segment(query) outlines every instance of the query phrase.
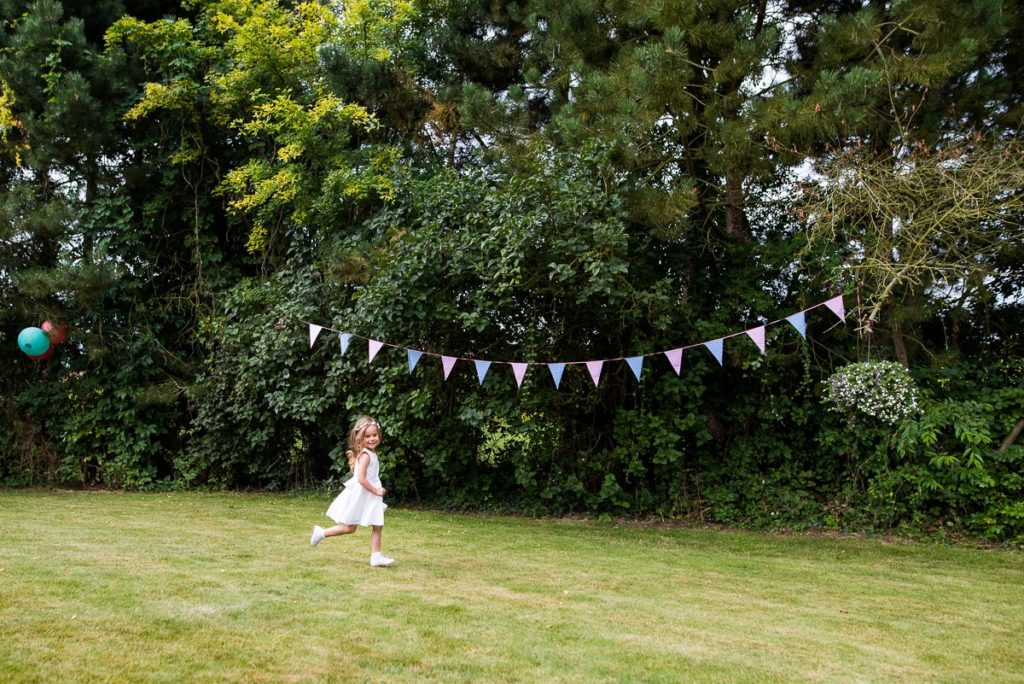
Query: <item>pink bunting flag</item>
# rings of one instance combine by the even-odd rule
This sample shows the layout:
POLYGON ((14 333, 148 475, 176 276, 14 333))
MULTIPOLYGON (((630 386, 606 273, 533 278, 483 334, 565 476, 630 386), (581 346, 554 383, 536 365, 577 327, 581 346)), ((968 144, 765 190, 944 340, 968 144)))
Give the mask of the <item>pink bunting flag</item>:
POLYGON ((382 347, 384 343, 379 341, 373 340, 369 340, 369 361, 371 364, 375 357, 382 347))
POLYGON ((447 356, 442 356, 442 362, 444 374, 444 379, 447 380, 457 360, 457 357, 447 356))
POLYGON ((322 330, 322 326, 317 325, 313 324, 309 324, 309 342, 311 349, 317 337, 322 330))
POLYGON ((824 303, 840 320, 845 321, 845 311, 843 297, 844 296, 840 295, 829 300, 824 303))
POLYGON ((510 363, 514 373, 518 388, 521 388, 522 384, 528 365, 527 363, 510 363))
POLYGON ((671 350, 664 352, 664 353, 677 375, 680 375, 681 361, 683 350, 681 347, 677 349, 671 350))
POLYGON ((598 361, 590 361, 586 362, 587 368, 594 382, 595 386, 598 386, 601 373, 604 361, 599 359, 598 361))
POLYGON ((759 348, 762 354, 764 354, 766 350, 765 333, 765 327, 764 325, 751 329, 745 331, 750 338, 759 348))

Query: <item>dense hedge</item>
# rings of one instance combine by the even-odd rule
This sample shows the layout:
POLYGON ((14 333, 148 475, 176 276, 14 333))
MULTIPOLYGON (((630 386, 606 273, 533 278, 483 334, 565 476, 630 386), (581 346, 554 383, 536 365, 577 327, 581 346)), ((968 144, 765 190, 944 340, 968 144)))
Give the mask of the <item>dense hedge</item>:
POLYGON ((712 16, 695 0, 616 8, 600 2, 374 2, 346 6, 261 0, 193 2, 81 3, 0 4, 0 485, 98 486, 149 490, 336 488, 347 475, 342 442, 354 416, 371 412, 383 422, 383 475, 396 502, 525 513, 659 516, 767 528, 892 529, 1024 541, 1024 447, 1017 438, 1024 415, 1022 156, 1019 152, 1020 17, 1006 2, 723 3, 712 16), (445 382, 436 356, 425 356, 410 375, 404 349, 508 361, 573 361, 649 354, 639 383, 621 361, 606 363, 598 388, 580 366, 570 366, 557 390, 543 366, 532 366, 519 389, 507 365, 494 364, 482 386, 464 361, 445 382), (722 365, 699 346, 686 352, 679 375, 655 352, 717 339, 813 306, 841 291, 848 298, 845 323, 823 308, 808 313, 806 340, 789 324, 770 325, 765 355, 744 336, 728 339, 722 365), (43 361, 28 359, 14 344, 19 330, 47 319, 70 325, 68 339, 43 361), (867 403, 880 362, 893 360, 887 397, 867 403), (366 337, 394 344, 367 363, 366 337), (310 350, 307 321, 328 327, 310 350), (343 356, 335 330, 358 335, 343 356), (900 197, 880 203, 875 191, 896 187, 900 197), (922 227, 924 213, 950 220, 922 227))

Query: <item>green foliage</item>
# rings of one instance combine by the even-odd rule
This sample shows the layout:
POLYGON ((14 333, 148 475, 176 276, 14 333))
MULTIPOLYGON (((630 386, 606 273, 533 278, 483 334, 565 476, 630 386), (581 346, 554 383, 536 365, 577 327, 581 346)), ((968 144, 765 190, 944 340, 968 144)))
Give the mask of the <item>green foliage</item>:
MULTIPOLYGON (((407 341, 409 347, 435 353, 463 354, 484 348, 493 360, 555 360, 619 355, 642 340, 633 334, 639 329, 672 328, 672 297, 662 283, 632 273, 628 264, 639 247, 627 234, 620 205, 591 181, 596 169, 550 153, 540 153, 528 173, 438 174, 400 190, 397 196, 407 198, 379 220, 383 235, 369 257, 369 279, 355 294, 352 308, 334 314, 351 331, 377 330, 382 338, 407 341)), ((555 510, 642 510, 651 506, 621 489, 633 461, 653 458, 661 464, 674 460, 671 439, 643 456, 632 445, 627 452, 604 445, 598 414, 615 421, 617 397, 634 393, 623 370, 610 368, 599 391, 579 367, 569 367, 561 391, 556 391, 543 366, 535 366, 518 392, 505 364, 494 363, 482 388, 468 364, 460 365, 446 384, 428 356, 410 377, 399 369, 378 371, 379 380, 364 389, 353 385, 347 407, 363 406, 381 416, 398 457, 395 466, 426 474, 415 491, 460 505, 486 505, 489 498, 513 491, 512 500, 555 510), (572 456, 587 444, 595 453, 592 462, 577 463, 572 456)), ((363 245, 348 240, 333 245, 327 260, 334 263, 363 245)), ((342 374, 355 373, 359 367, 347 358, 339 360, 342 374)))
POLYGON ((179 388, 163 376, 157 362, 160 352, 152 338, 141 337, 126 348, 129 355, 114 372, 85 372, 69 374, 57 382, 36 384, 20 395, 18 408, 42 431, 60 444, 60 459, 39 475, 67 483, 83 485, 102 485, 133 489, 145 489, 165 485, 170 475, 171 454, 181 447, 173 430, 174 418, 178 412, 179 388))
MULTIPOLYGON (((125 487, 150 487, 170 476, 170 454, 181 448, 176 434, 186 414, 176 392, 191 369, 183 357, 192 351, 186 331, 193 310, 194 256, 203 252, 181 227, 181 192, 176 179, 140 163, 154 138, 134 137, 121 126, 125 91, 134 88, 135 63, 106 58, 97 42, 123 8, 100 2, 82 9, 41 1, 4 16, 0 69, 10 87, 5 101, 15 137, 7 136, 16 153, 2 159, 3 249, 0 256, 5 335, 46 318, 70 325, 68 338, 47 361, 26 363, 16 348, 4 354, 4 365, 12 369, 0 389, 13 428, 25 443, 0 454, 2 469, 14 481, 49 482, 54 480, 125 487)), ((204 205, 194 195, 190 213, 193 218, 204 205)), ((143 3, 139 10, 160 12, 155 3, 143 3)))
POLYGON ((926 521, 946 522, 997 541, 1023 541, 1024 532, 1019 515, 1018 496, 1024 483, 1021 466, 1024 461, 1024 447, 1016 443, 999 451, 999 442, 1024 412, 1024 377, 1019 361, 1012 364, 1002 363, 959 378, 941 375, 937 379, 947 385, 969 383, 961 397, 929 401, 919 419, 905 422, 898 430, 894 444, 896 460, 874 483, 873 498, 889 498, 889 524, 921 524, 926 521))
POLYGON ((459 508, 667 516, 767 528, 947 530, 1009 541, 1021 538, 1020 447, 1007 437, 1022 415, 1019 371, 1024 250, 1018 235, 1016 142, 1021 120, 1020 16, 1007 2, 806 3, 697 2, 612 4, 589 0, 283 2, 276 0, 162 1, 77 3, 0 3, 0 363, 0 480, 10 485, 63 482, 122 487, 284 488, 331 485, 348 476, 342 442, 351 417, 372 412, 384 423, 384 477, 393 496, 459 508), (785 324, 769 327, 767 355, 741 336, 727 338, 724 365, 693 346, 678 376, 657 352, 731 335, 815 305, 839 284, 854 318, 885 294, 878 325, 857 331, 810 312, 806 341, 785 324), (888 342, 922 389, 918 415, 903 384, 872 408, 862 394, 844 406, 873 415, 852 424, 837 412, 829 376, 874 383, 874 375, 849 375, 888 342), (805 168, 832 169, 832 189, 866 187, 842 182, 860 159, 880 163, 880 189, 833 224, 838 241, 807 230, 813 211, 805 168), (70 324, 69 340, 42 364, 26 359, 13 344, 19 329, 48 319, 70 324), (579 364, 570 365, 558 390, 541 361, 609 359, 597 388, 579 364), (495 360, 482 387, 470 363, 460 362, 446 382, 431 352, 495 360), (368 365, 364 337, 427 352, 413 374, 390 346, 368 365), (534 361, 520 390, 504 361, 534 361), (618 358, 648 353, 640 383, 618 358), (981 196, 964 189, 985 169, 996 182, 981 196), (872 279, 846 264, 895 273, 897 280, 872 279), (306 321, 329 326, 310 350, 306 321), (345 356, 332 329, 358 334, 345 356))
POLYGON ((419 3, 408 0, 355 0, 346 3, 341 7, 338 19, 340 26, 338 41, 341 46, 365 59, 377 61, 386 61, 393 57, 394 50, 402 41, 402 37, 411 21, 416 17, 419 3))
MULTIPOLYGON (((387 145, 367 145, 375 127, 374 117, 360 104, 343 101, 329 91, 318 58, 318 50, 346 36, 327 4, 301 2, 293 7, 271 0, 204 4, 194 25, 182 20, 144 23, 131 18, 122 19, 107 32, 110 45, 144 47, 150 55, 160 80, 147 83, 144 94, 125 115, 126 120, 139 122, 169 113, 185 117, 193 129, 197 113, 205 111, 223 135, 235 136, 245 151, 238 163, 228 165, 213 192, 227 199, 227 209, 239 219, 250 221, 245 248, 248 253, 283 260, 293 242, 304 243, 308 230, 332 232, 332 224, 343 215, 343 203, 391 197, 395 152, 387 145)), ((171 157, 176 164, 188 164, 208 153, 202 138, 188 134, 171 157)))
POLYGON ((318 298, 318 289, 310 271, 285 272, 266 283, 243 281, 225 296, 222 311, 202 321, 204 339, 212 351, 201 374, 187 392, 194 414, 186 436, 189 448, 175 458, 176 479, 182 486, 283 488, 309 485, 315 475, 323 478, 324 459, 333 443, 342 444, 347 428, 346 417, 328 411, 337 401, 336 391, 324 376, 323 346, 319 355, 310 355, 301 320, 315 317, 316 310, 308 303, 318 298))

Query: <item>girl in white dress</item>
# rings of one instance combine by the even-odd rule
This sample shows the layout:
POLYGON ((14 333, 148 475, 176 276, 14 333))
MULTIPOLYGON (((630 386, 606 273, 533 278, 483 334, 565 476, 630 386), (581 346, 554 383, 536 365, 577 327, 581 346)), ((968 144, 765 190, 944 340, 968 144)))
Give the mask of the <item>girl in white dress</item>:
POLYGON ((343 490, 329 506, 325 514, 339 524, 325 529, 319 526, 314 526, 310 544, 316 546, 323 538, 354 533, 359 525, 372 527, 370 565, 374 567, 387 567, 395 561, 381 553, 382 532, 387 505, 382 501, 386 491, 379 478, 379 462, 375 450, 381 439, 380 425, 371 416, 361 416, 354 424, 349 434, 346 455, 353 477, 346 482, 343 490))

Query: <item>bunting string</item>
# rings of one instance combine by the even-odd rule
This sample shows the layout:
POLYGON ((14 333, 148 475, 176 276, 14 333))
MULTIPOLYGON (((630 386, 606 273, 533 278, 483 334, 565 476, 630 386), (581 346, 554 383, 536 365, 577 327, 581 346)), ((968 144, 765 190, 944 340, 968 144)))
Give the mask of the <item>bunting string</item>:
POLYGON ((806 339, 806 313, 820 307, 826 307, 842 321, 846 321, 843 296, 839 295, 784 318, 764 323, 749 329, 702 342, 635 356, 578 361, 537 362, 485 360, 414 349, 323 326, 300 319, 309 328, 309 344, 312 349, 321 331, 327 330, 338 334, 341 354, 346 354, 353 338, 364 340, 368 342, 368 363, 372 362, 384 346, 406 351, 410 375, 424 355, 441 358, 444 380, 448 379, 458 361, 470 361, 474 363, 479 383, 482 385, 490 367, 495 363, 511 366, 517 385, 520 389, 529 366, 547 366, 557 390, 560 385, 566 365, 584 365, 597 388, 605 363, 625 361, 639 383, 646 358, 661 355, 666 357, 676 374, 680 373, 683 352, 704 346, 722 366, 725 341, 740 336, 747 336, 757 347, 762 354, 766 354, 766 328, 784 322, 789 323, 799 334, 801 338, 806 339))

